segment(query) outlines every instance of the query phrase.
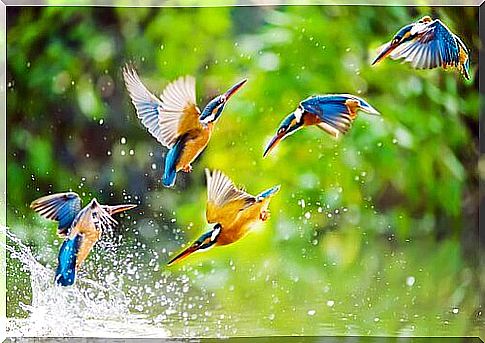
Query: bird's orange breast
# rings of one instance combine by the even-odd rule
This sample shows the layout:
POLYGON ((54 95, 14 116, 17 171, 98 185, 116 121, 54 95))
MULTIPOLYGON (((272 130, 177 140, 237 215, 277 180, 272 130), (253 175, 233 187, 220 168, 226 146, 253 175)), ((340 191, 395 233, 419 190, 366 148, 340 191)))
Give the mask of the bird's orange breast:
POLYGON ((92 248, 96 242, 100 239, 101 235, 101 231, 97 230, 91 222, 87 221, 86 225, 76 225, 76 230, 82 237, 78 252, 76 256, 76 268, 80 267, 89 254, 92 248))
POLYGON ((212 131, 212 124, 210 124, 205 128, 199 129, 191 131, 189 134, 182 153, 177 163, 176 170, 178 171, 184 168, 185 166, 190 165, 205 148, 207 145, 210 139, 212 131))
POLYGON ((312 113, 305 112, 305 113, 303 116, 303 121, 305 126, 308 126, 317 124, 321 122, 321 119, 316 115, 312 113))
POLYGON ((462 65, 464 65, 467 61, 469 57, 467 52, 460 46, 459 49, 459 63, 462 65))
POLYGON ((241 211, 233 223, 225 227, 223 226, 221 231, 217 240, 217 245, 225 245, 233 243, 242 238, 248 233, 250 229, 253 224, 260 220, 261 211, 267 206, 268 201, 267 200, 255 203, 246 209, 241 211))
POLYGON ((91 218, 92 213, 89 209, 78 221, 75 226, 71 231, 70 235, 73 237, 76 235, 81 235, 82 237, 78 252, 76 256, 76 267, 78 268, 84 261, 86 259, 95 243, 100 239, 102 232, 96 228, 95 224, 91 218))
POLYGON ((92 235, 86 235, 82 238, 78 253, 77 252, 76 261, 76 267, 79 268, 82 264, 89 254, 95 243, 99 240, 100 236, 100 234, 96 235, 98 236, 92 235))

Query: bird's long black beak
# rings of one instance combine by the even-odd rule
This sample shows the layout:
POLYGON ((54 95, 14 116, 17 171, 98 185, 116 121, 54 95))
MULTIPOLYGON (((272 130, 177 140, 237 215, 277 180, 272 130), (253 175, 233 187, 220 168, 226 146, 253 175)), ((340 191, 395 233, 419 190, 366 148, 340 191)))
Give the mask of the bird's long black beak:
POLYGON ((184 259, 190 255, 198 250, 199 250, 199 246, 194 244, 191 245, 191 246, 184 250, 173 258, 167 263, 167 266, 169 266, 184 259))
POLYGON ((129 210, 134 208, 138 206, 135 204, 122 204, 120 205, 105 205, 103 206, 107 212, 111 215, 129 210))
POLYGON ((390 42, 386 44, 380 49, 380 52, 377 57, 376 57, 372 63, 372 65, 374 65, 382 60, 386 57, 395 49, 399 46, 399 43, 392 44, 391 42, 390 42))
POLYGON ((286 132, 282 132, 284 133, 276 133, 269 142, 266 147, 263 154, 263 158, 267 156, 278 144, 286 135, 286 132))
POLYGON ((226 101, 232 96, 239 90, 240 90, 242 86, 246 83, 248 79, 246 78, 233 85, 229 90, 227 90, 223 95, 226 100, 226 101))
MULTIPOLYGON (((263 158, 271 152, 281 140, 292 134, 298 130, 303 126, 303 120, 297 120, 295 115, 296 111, 294 111, 287 116, 281 123, 276 133, 267 145, 265 149, 263 154, 263 158)), ((302 111, 301 108, 297 110, 302 111)), ((302 114, 299 115, 302 116, 302 114)))

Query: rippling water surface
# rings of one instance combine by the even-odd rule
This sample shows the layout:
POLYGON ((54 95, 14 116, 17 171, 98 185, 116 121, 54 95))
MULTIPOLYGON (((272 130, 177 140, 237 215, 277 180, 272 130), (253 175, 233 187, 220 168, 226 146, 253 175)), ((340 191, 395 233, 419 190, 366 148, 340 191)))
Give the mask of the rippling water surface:
POLYGON ((377 267, 376 277, 366 279, 359 275, 359 269, 366 271, 373 264, 371 255, 365 267, 357 266, 346 274, 339 274, 342 268, 329 266, 325 271, 308 269, 305 273, 295 273, 288 264, 276 271, 277 277, 272 277, 275 271, 230 260, 229 266, 201 263, 188 264, 176 272, 161 270, 156 260, 146 258, 155 254, 146 247, 143 254, 133 254, 129 247, 132 243, 115 247, 101 245, 88 260, 74 287, 60 287, 53 284, 54 266, 46 266, 38 261, 42 255, 36 256, 29 247, 7 229, 7 253, 10 265, 8 279, 10 294, 9 302, 18 301, 15 307, 10 303, 10 310, 16 308, 16 315, 9 318, 7 324, 8 337, 183 337, 187 336, 216 337, 259 335, 380 335, 410 336, 425 335, 477 335, 481 324, 467 299, 466 280, 451 280, 462 284, 444 306, 437 304, 440 312, 422 305, 433 301, 430 293, 421 289, 426 286, 426 278, 434 278, 424 269, 421 275, 408 275, 406 255, 400 254, 387 256, 388 266, 377 267), (393 278, 398 278, 402 286, 395 286, 393 278), (17 278, 28 274, 25 283, 17 278), (400 288, 403 293, 396 293, 395 288, 400 288), (29 294, 22 298, 22 293, 29 294))

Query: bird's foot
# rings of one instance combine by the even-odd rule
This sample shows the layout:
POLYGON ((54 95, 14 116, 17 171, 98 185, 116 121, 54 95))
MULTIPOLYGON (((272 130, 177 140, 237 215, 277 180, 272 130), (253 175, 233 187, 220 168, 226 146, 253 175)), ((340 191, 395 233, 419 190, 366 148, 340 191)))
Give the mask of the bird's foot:
POLYGON ((187 173, 191 173, 193 169, 191 165, 189 164, 185 166, 182 169, 183 172, 187 173))
POLYGON ((265 211, 261 211, 260 215, 260 219, 263 221, 265 221, 269 219, 271 215, 270 216, 270 211, 268 210, 263 210, 265 211))

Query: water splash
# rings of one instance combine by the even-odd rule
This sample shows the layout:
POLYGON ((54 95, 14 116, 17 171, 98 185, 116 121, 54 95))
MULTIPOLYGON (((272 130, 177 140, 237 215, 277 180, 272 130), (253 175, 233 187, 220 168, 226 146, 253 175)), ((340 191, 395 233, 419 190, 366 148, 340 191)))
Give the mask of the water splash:
POLYGON ((29 275, 32 294, 32 299, 30 304, 19 303, 19 307, 28 313, 27 318, 8 318, 6 331, 9 337, 63 337, 67 336, 84 337, 120 337, 124 336, 137 337, 167 337, 170 333, 164 328, 154 324, 144 316, 130 313, 130 301, 125 295, 121 288, 121 278, 119 284, 115 286, 114 281, 106 286, 82 276, 78 278, 74 287, 61 287, 54 284, 54 271, 44 266, 37 261, 30 248, 5 227, 0 227, 0 234, 6 234, 6 243, 5 247, 10 258, 18 260, 29 275))

